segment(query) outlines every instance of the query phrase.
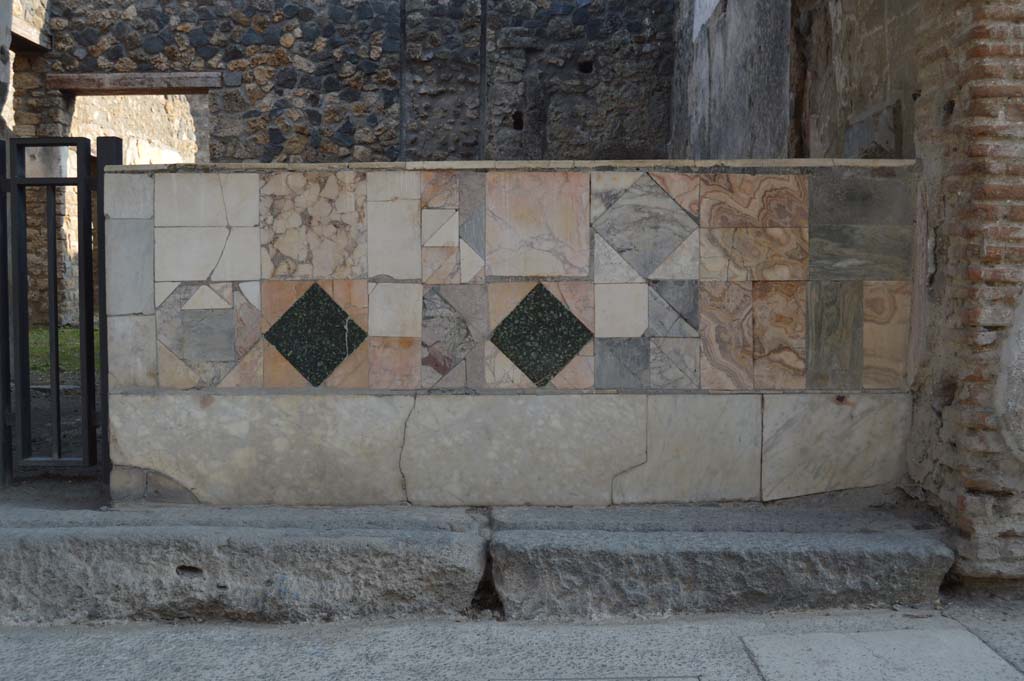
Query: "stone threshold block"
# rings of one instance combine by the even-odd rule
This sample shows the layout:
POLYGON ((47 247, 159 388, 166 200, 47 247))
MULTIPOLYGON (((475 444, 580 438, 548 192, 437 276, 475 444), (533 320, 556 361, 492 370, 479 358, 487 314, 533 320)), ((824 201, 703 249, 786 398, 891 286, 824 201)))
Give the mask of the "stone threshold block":
POLYGON ((206 618, 269 622, 330 621, 355 617, 456 616, 469 608, 484 571, 486 550, 479 519, 467 512, 398 508, 352 509, 216 509, 162 505, 150 511, 82 511, 36 512, 24 522, 0 522, 0 624, 73 623, 95 620, 206 618), (74 557, 53 568, 55 556, 74 557))

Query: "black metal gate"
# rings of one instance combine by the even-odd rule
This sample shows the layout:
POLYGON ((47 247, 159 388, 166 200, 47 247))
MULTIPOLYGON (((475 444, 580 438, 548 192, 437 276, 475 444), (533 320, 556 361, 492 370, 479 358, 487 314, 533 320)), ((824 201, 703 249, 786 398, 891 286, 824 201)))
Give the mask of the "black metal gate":
POLYGON ((0 144, 0 233, 0 321, 0 366, 0 464, 0 485, 37 474, 102 475, 108 468, 106 294, 105 289, 104 168, 122 163, 122 142, 119 138, 103 137, 97 139, 97 158, 93 160, 88 138, 13 138, 0 144), (58 190, 68 187, 77 189, 78 268, 79 386, 62 386, 59 345, 58 290, 58 190), (30 369, 29 276, 29 220, 35 218, 45 221, 47 275, 48 385, 33 386, 30 369), (77 171, 74 177, 28 177, 25 151, 38 148, 69 149, 76 155, 77 171), (77 395, 79 416, 78 448, 64 447, 61 394, 77 395), (33 402, 44 408, 48 403, 49 433, 47 446, 33 440, 33 402), (38 188, 45 196, 44 216, 29 216, 29 188, 38 188), (95 242, 96 262, 92 259, 95 242), (98 327, 98 345, 94 339, 98 327))

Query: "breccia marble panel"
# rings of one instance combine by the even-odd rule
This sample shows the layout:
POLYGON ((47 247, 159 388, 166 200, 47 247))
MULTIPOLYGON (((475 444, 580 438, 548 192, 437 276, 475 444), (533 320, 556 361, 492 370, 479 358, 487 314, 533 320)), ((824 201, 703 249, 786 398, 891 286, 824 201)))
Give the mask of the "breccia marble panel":
POLYGON ((366 177, 364 173, 350 171, 328 172, 283 172, 267 173, 262 180, 260 221, 261 225, 262 271, 264 278, 325 279, 353 279, 367 277, 366 177))
POLYGON ((810 230, 810 278, 814 280, 910 280, 912 264, 913 225, 831 225, 827 226, 816 226, 810 230))
POLYGON ((906 383, 907 356, 910 332, 911 310, 911 282, 887 282, 869 281, 864 283, 864 330, 863 387, 869 389, 902 388, 906 383))
POLYGON ((906 471, 906 449, 910 426, 911 396, 904 394, 857 394, 839 395, 806 394, 802 395, 765 395, 764 401, 763 497, 766 501, 845 489, 898 483, 906 471))
POLYGON ((589 176, 585 173, 561 172, 489 172, 486 177, 486 270, 489 275, 508 276, 587 276, 590 268, 590 235, 588 215, 589 197, 589 176))
POLYGON ((399 464, 405 422, 415 400, 408 396, 369 396, 264 394, 260 395, 215 395, 191 392, 170 392, 151 395, 112 395, 110 405, 112 463, 158 471, 189 489, 201 502, 213 504, 267 504, 344 505, 399 503, 405 501, 399 464))
POLYGON ((806 282, 753 282, 754 367, 755 388, 800 390, 806 388, 806 371, 807 287, 806 282))
POLYGON ((809 226, 809 178, 805 175, 731 174, 715 174, 701 177, 700 210, 700 224, 702 228, 789 227, 794 228, 809 226))
POLYGON ((485 395, 477 396, 419 396, 407 424, 402 466, 411 503, 442 506, 544 504, 571 505, 608 505, 611 501, 612 480, 616 475, 644 461, 646 434, 646 397, 625 395, 485 395))
POLYGON ((863 303, 863 283, 859 281, 813 281, 809 283, 808 300, 808 358, 807 387, 814 388, 858 389, 862 387, 864 310, 863 303))
POLYGON ((706 281, 700 283, 700 333, 702 344, 700 377, 702 388, 716 390, 737 390, 752 389, 754 385, 752 294, 752 284, 748 282, 728 282, 706 281))
POLYGON ((694 502, 759 499, 761 482, 761 397, 757 395, 653 395, 648 398, 647 428, 648 432, 647 459, 645 463, 616 477, 613 488, 614 503, 694 502))
POLYGON ((808 230, 799 228, 723 228, 700 230, 700 278, 704 280, 766 281, 799 281, 808 279, 808 230))

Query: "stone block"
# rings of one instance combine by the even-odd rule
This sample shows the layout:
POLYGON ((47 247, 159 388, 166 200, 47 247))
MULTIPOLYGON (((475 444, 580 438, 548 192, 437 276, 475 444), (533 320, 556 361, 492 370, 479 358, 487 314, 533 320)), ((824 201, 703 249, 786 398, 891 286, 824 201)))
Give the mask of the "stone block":
MULTIPOLYGON (((152 175, 137 173, 106 173, 105 178, 104 210, 108 219, 152 220, 154 216, 154 179, 152 175)), ((108 230, 108 244, 110 239, 108 230)))
POLYGON ((897 484, 905 473, 912 398, 903 394, 859 394, 845 395, 766 395, 764 406, 763 498, 767 501, 853 488, 897 484))
POLYGON ((616 476, 613 488, 613 503, 691 502, 758 499, 760 495, 761 459, 761 397, 757 395, 653 395, 648 397, 647 434, 647 458, 646 463, 616 476))
POLYGON ((255 227, 259 225, 260 191, 259 175, 250 173, 157 173, 155 181, 155 218, 157 227, 255 227))
POLYGON ((405 445, 402 461, 410 502, 428 505, 507 505, 526 504, 601 505, 611 503, 611 485, 615 475, 644 461, 646 397, 642 396, 611 395, 503 396, 419 396, 405 430, 405 445))
POLYGON ((192 491, 199 502, 213 504, 343 505, 393 503, 405 501, 399 464, 405 422, 413 403, 413 397, 381 396, 267 394, 261 395, 204 395, 180 392, 151 395, 116 395, 111 398, 112 461, 115 465, 145 468, 162 473, 192 491))
POLYGON ((156 387, 157 380, 156 320, 153 315, 138 316, 112 316, 108 318, 108 358, 109 384, 112 389, 144 387, 156 387))
MULTIPOLYGON (((154 231, 152 219, 107 219, 106 224, 106 248, 107 312, 110 316, 140 314, 154 314, 154 231)), ((135 177, 131 176, 113 176, 118 177, 135 177)))

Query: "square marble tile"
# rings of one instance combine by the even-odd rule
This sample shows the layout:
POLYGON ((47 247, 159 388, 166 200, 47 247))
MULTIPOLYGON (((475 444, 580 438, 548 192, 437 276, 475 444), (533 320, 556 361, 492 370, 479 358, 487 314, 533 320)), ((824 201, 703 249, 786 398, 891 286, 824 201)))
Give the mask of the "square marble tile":
POLYGON ((369 338, 369 387, 373 389, 417 389, 420 384, 420 337, 394 338, 373 337, 369 338))
POLYGON ((421 252, 422 260, 422 268, 423 284, 457 284, 461 282, 460 271, 460 254, 458 246, 447 246, 443 247, 424 247, 421 252))
POLYGON ((277 172, 264 175, 261 191, 261 212, 262 270, 264 278, 333 279, 363 278, 367 276, 366 175, 351 171, 333 172, 277 172))
POLYGON ((655 337, 650 339, 650 387, 658 389, 696 390, 700 388, 700 349, 701 343, 699 338, 663 338, 655 337))
POLYGON ((421 207, 425 209, 458 209, 460 200, 459 187, 459 174, 452 171, 425 171, 420 174, 421 186, 421 207))
POLYGON ((910 332, 911 308, 911 282, 889 282, 869 281, 863 283, 864 324, 863 387, 870 389, 903 388, 906 384, 906 366, 910 332))
POLYGON ((681 278, 663 276, 657 272, 669 261, 669 267, 677 268, 677 252, 697 230, 697 224, 656 181, 646 174, 642 174, 634 182, 623 190, 617 187, 614 191, 604 191, 597 200, 609 206, 594 219, 593 230, 629 264, 630 268, 642 277, 659 278, 681 278))
POLYGON ((154 178, 151 174, 135 173, 108 173, 105 178, 106 200, 104 206, 107 218, 114 219, 148 220, 152 224, 154 216, 154 178))
POLYGON ((626 338, 643 336, 648 329, 648 288, 646 284, 594 284, 596 336, 606 338, 626 338))
POLYGON ((702 228, 797 227, 806 228, 809 224, 809 186, 808 175, 717 174, 702 176, 700 207, 700 224, 702 228))
POLYGON ((647 338, 597 338, 595 342, 595 387, 599 389, 629 389, 638 390, 647 387, 650 383, 650 344, 647 338))
POLYGON ((751 282, 725 282, 707 281, 700 284, 700 330, 702 346, 700 375, 702 388, 717 390, 739 390, 752 389, 754 385, 752 294, 751 282))
POLYGON ((370 283, 369 288, 369 334, 373 336, 418 338, 421 332, 423 287, 419 284, 370 283))
POLYGON ((486 289, 484 285, 428 286, 423 294, 423 326, 421 340, 421 386, 425 388, 450 388, 479 387, 484 383, 483 344, 487 336, 487 304, 486 289))
POLYGON ((589 195, 589 176, 584 173, 562 172, 489 172, 487 176, 486 209, 486 268, 488 274, 498 276, 585 276, 589 274, 590 260, 590 235, 588 215, 589 195))
POLYGON ((784 389, 801 390, 806 387, 806 369, 807 287, 805 282, 753 282, 754 377, 755 387, 759 389, 784 389))
POLYGON ((708 280, 754 281, 758 280, 799 281, 808 279, 808 230, 800 228, 723 228, 700 230, 700 279, 708 280))
POLYGON ((648 309, 649 321, 646 335, 653 337, 699 338, 699 281, 652 281, 648 290, 648 309))
POLYGON ((375 202, 389 202, 397 200, 415 200, 418 206, 421 200, 421 176, 419 172, 399 170, 383 170, 367 172, 367 200, 375 202))
POLYGON ((864 345, 863 340, 864 322, 863 281, 811 281, 808 287, 808 357, 807 386, 811 388, 858 389, 862 387, 864 345))
POLYGON ((491 344, 507 357, 535 386, 544 387, 563 370, 593 338, 593 333, 573 312, 570 308, 544 285, 535 284, 508 315, 504 317, 493 331, 490 338, 491 344))
POLYGON ((457 246, 459 241, 459 214, 457 209, 431 208, 421 210, 421 222, 422 242, 425 247, 442 247, 457 246))

